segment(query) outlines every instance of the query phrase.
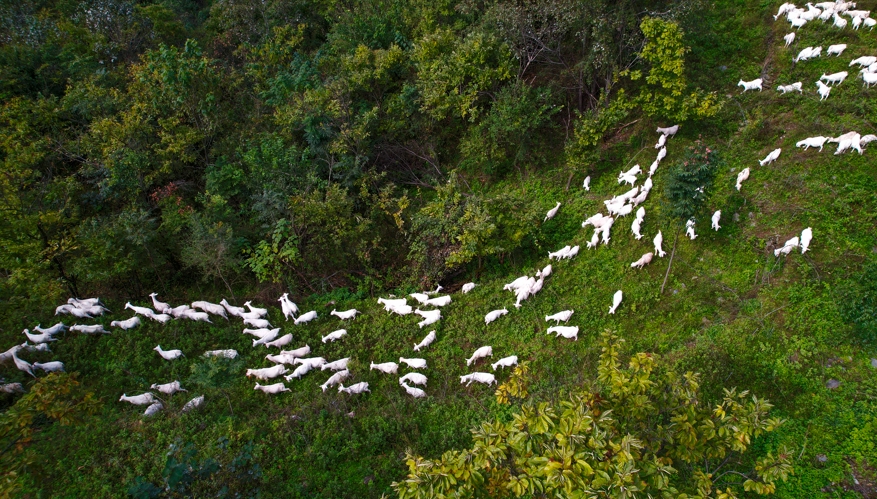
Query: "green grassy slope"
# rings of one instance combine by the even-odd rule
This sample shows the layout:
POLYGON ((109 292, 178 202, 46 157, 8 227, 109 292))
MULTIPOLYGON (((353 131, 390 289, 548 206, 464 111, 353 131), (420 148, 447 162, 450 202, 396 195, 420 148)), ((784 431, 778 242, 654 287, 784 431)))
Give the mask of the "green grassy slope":
MULTIPOLYGON (((615 183, 617 172, 637 162, 647 166, 654 157, 655 123, 640 122, 611 144, 601 171, 593 171, 591 192, 580 189, 585 172, 576 172, 567 191, 568 170, 548 171, 491 187, 495 189, 521 189, 547 211, 557 200, 564 203, 556 218, 542 225, 543 237, 531 257, 489 270, 469 295, 454 294, 439 323, 419 330, 416 316, 399 317, 382 311, 373 298, 342 293, 308 299, 299 306, 320 313, 318 321, 297 327, 285 322, 272 301, 271 319, 296 336, 292 347, 310 344, 314 354, 331 360, 351 356, 352 382, 369 381, 371 393, 358 397, 318 389, 330 374, 320 371, 286 384, 294 391, 273 397, 254 391, 242 369, 269 366, 265 347, 253 348, 239 321, 214 320, 212 325, 176 321, 98 337, 68 333, 48 354, 27 354, 28 360, 61 360, 105 401, 100 414, 83 427, 57 428, 36 444, 44 459, 30 468, 33 497, 120 497, 137 476, 159 484, 171 445, 193 444, 200 456, 214 456, 226 466, 219 475, 192 484, 192 495, 215 494, 222 486, 268 497, 375 497, 392 492, 388 484, 404 475, 402 455, 406 449, 429 456, 469 444, 468 429, 486 418, 507 416, 512 408, 496 405, 492 388, 460 385, 458 376, 471 372, 464 360, 478 346, 493 345, 494 359, 513 354, 531 362, 533 400, 553 400, 594 377, 595 341, 604 329, 617 330, 632 351, 647 350, 668 357, 679 368, 703 372, 705 392, 716 398, 724 387, 737 386, 769 399, 788 423, 754 446, 757 453, 788 445, 795 451, 795 475, 778 489, 777 497, 857 497, 852 471, 861 484, 873 480, 877 451, 877 384, 870 363, 877 350, 843 315, 863 281, 862 270, 877 258, 877 145, 861 155, 796 150, 793 143, 809 136, 876 132, 877 89, 863 89, 853 75, 820 103, 813 82, 822 74, 844 70, 852 57, 877 53, 877 33, 842 31, 818 22, 802 28, 793 47, 781 48, 788 24, 770 19, 767 6, 723 17, 722 27, 740 34, 741 58, 727 47, 694 54, 693 71, 716 76, 708 81, 729 98, 720 116, 708 123, 684 123, 679 135, 668 141, 668 156, 656 175, 640 242, 629 231, 632 215, 615 223, 610 245, 584 249, 591 232, 580 228, 582 219, 602 209, 603 200, 628 189, 615 183), (695 242, 680 236, 665 293, 659 293, 669 258, 656 259, 642 271, 628 265, 651 248, 651 238, 662 229, 669 255, 676 230, 660 205, 664 173, 699 136, 726 159, 709 206, 723 211, 722 230, 713 233, 707 220, 699 221, 695 242), (439 339, 419 355, 429 362, 426 400, 413 400, 396 384, 396 377, 367 370, 369 362, 397 361, 399 356, 413 356, 412 346, 434 327, 439 339), (502 284, 547 264, 546 253, 569 243, 584 247, 575 259, 557 263, 542 292, 515 311, 513 294, 501 291, 502 284), (163 413, 145 420, 141 409, 116 401, 123 392, 130 394, 176 379, 191 391, 170 397, 163 413), (569 324, 582 328, 577 342, 547 336, 544 316, 565 309, 576 310, 569 324), (845 55, 792 64, 790 58, 806 45, 849 44, 845 55), (810 225, 815 235, 809 252, 776 259, 772 250, 810 225), (235 347, 244 357, 238 362, 204 360, 201 351, 235 347), (765 76, 765 92, 742 94, 733 82, 765 76), (167 363, 150 349, 157 345, 184 350, 187 358, 167 363), (208 400, 202 411, 181 415, 182 404, 199 393, 208 400), (775 86, 803 80, 805 95, 778 95, 775 86), (327 313, 354 307, 365 313, 344 324, 327 313), (322 344, 319 337, 344 326, 350 334, 336 343, 322 344), (778 146, 784 150, 778 162, 761 168, 756 161, 778 146), (607 315, 613 292, 622 288, 625 298, 616 315, 607 315), (740 193, 734 189, 736 173, 748 166, 753 172, 740 193), (506 306, 511 313, 486 326, 483 314, 506 306), (842 382, 836 390, 825 388, 829 378, 842 382)), ((48 309, 16 319, 18 328, 53 323, 48 309)), ((123 303, 109 302, 114 313, 100 322, 124 318, 123 303)), ((7 344, 20 334, 11 328, 1 334, 7 344)), ((18 372, 5 371, 10 380, 26 381, 18 372)), ((454 290, 471 277, 445 285, 454 290)), ((178 305, 181 297, 161 297, 178 305)))

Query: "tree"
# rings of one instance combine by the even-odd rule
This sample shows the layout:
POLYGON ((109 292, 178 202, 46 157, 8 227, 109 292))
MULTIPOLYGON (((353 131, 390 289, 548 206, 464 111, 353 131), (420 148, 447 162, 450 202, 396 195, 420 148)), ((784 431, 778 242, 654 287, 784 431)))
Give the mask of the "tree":
POLYGON ((3 471, 0 475, 0 497, 14 497, 19 485, 17 480, 20 472, 38 457, 28 448, 43 429, 55 422, 68 426, 80 424, 86 416, 97 412, 99 402, 92 392, 82 390, 74 374, 60 373, 51 373, 45 377, 38 379, 27 394, 23 395, 10 409, 0 415, 0 467, 3 471))
POLYGON ((773 493, 776 480, 784 480, 792 470, 788 452, 769 453, 755 460, 744 456, 753 438, 775 429, 783 421, 767 417, 771 404, 744 391, 726 389, 722 400, 711 406, 701 399, 698 375, 690 372, 683 374, 660 368, 657 357, 643 352, 632 356, 626 368, 619 359, 623 340, 608 332, 602 336, 602 350, 593 387, 572 394, 567 400, 553 405, 545 402, 527 404, 507 422, 499 421, 484 423, 472 431, 474 442, 472 449, 448 451, 435 461, 408 453, 406 460, 410 472, 405 480, 392 484, 401 498, 528 497, 609 498, 655 497, 672 498, 736 498, 737 491, 733 484, 742 482, 744 490, 763 494, 773 493))
POLYGON ((661 291, 662 293, 667 281, 674 256, 679 233, 686 222, 695 219, 702 214, 716 174, 722 161, 716 151, 703 145, 701 141, 697 140, 694 145, 688 148, 683 159, 671 168, 666 179, 665 190, 666 205, 671 216, 676 219, 678 226, 674 239, 674 243, 661 291))

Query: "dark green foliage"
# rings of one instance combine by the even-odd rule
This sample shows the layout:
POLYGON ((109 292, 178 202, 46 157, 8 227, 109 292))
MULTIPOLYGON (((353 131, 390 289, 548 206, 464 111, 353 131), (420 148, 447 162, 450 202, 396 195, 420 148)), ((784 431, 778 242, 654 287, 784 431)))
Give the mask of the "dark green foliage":
POLYGON ((704 145, 699 139, 695 144, 687 149, 682 159, 676 162, 669 171, 665 179, 665 196, 668 206, 667 213, 674 218, 680 224, 704 214, 707 200, 710 196, 716 174, 722 166, 722 162, 718 152, 704 145))
POLYGON ((877 258, 871 256, 864 264, 862 270, 849 281, 839 292, 838 297, 845 320, 853 324, 859 340, 866 344, 873 344, 877 339, 877 258))

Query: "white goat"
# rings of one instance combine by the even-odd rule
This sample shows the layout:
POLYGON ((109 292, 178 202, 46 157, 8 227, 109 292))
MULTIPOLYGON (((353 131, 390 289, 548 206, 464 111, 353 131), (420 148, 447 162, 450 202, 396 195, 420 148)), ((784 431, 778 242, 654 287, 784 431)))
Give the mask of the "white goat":
POLYGON ((833 22, 834 26, 839 28, 842 29, 846 27, 848 23, 848 21, 847 20, 842 18, 835 13, 832 17, 833 17, 833 22))
POLYGON ((794 41, 795 37, 795 32, 791 32, 783 37, 783 38, 785 42, 785 47, 787 47, 794 41))
MULTIPOLYGON (((212 323, 209 318, 208 314, 204 312, 199 312, 192 309, 184 311, 180 314, 180 317, 189 319, 198 322, 203 322, 212 323)), ((254 326, 257 327, 265 327, 263 326, 254 326)), ((243 322, 247 323, 247 319, 243 322)), ((153 318, 158 317, 154 316, 153 318)))
POLYGON ((269 385, 261 385, 257 382, 255 385, 254 390, 258 390, 264 393, 269 394, 278 394, 283 392, 292 391, 288 388, 287 388, 283 382, 280 382, 269 385))
POLYGON ((557 202, 556 206, 548 211, 543 222, 553 218, 557 213, 561 204, 560 202, 557 202))
POLYGON ((370 370, 377 370, 386 374, 397 374, 398 368, 398 364, 392 362, 388 362, 377 364, 371 362, 370 366, 370 370))
POLYGON ((64 363, 57 361, 45 362, 47 363, 34 362, 32 365, 33 368, 42 370, 45 372, 64 372, 64 363))
POLYGON ((476 372, 467 375, 461 376, 461 384, 464 383, 468 386, 473 382, 477 382, 489 385, 497 383, 493 374, 480 372, 476 372))
POLYGON ((275 378, 287 372, 286 366, 283 364, 278 364, 272 367, 257 369, 246 369, 246 377, 255 377, 261 380, 266 380, 275 378))
POLYGON ((717 231, 721 228, 719 224, 720 219, 721 215, 721 210, 718 210, 712 215, 711 220, 711 227, 716 231, 717 231))
POLYGON ((679 128, 679 125, 673 125, 675 126, 667 127, 664 128, 658 127, 655 132, 665 135, 669 137, 674 136, 677 132, 679 128))
POLYGON ((574 312, 575 311, 570 310, 566 310, 559 312, 549 316, 549 315, 545 316, 545 321, 547 322, 552 320, 556 322, 556 324, 562 321, 564 322, 568 322, 574 312))
POLYGON ((157 293, 152 292, 149 296, 151 297, 155 310, 161 313, 167 313, 171 308, 168 303, 162 302, 157 299, 157 293))
POLYGON ((508 314, 508 310, 506 308, 492 311, 485 315, 485 324, 489 324, 497 319, 501 316, 508 314))
POLYGON ((126 320, 120 321, 112 321, 110 324, 111 327, 118 327, 124 330, 132 329, 140 325, 141 321, 139 317, 134 316, 126 320))
POLYGON ((461 289, 461 293, 466 294, 471 291, 477 286, 474 282, 471 282, 464 284, 461 289))
POLYGON ((241 307, 231 306, 224 298, 220 303, 227 311, 230 314, 234 316, 240 317, 243 312, 244 314, 245 309, 241 307))
POLYGON ((284 376, 285 381, 290 381, 293 379, 299 379, 310 371, 313 367, 309 364, 302 364, 295 369, 290 375, 284 376))
POLYGON ((280 302, 282 311, 287 322, 291 316, 294 320, 296 315, 299 311, 297 305, 289 300, 288 293, 284 293, 278 300, 280 302))
POLYGON ((248 301, 243 304, 253 313, 257 313, 262 317, 266 316, 268 314, 268 310, 265 308, 254 307, 251 303, 251 301, 248 301))
POLYGON ((399 315, 408 315, 413 313, 413 307, 409 305, 391 305, 393 306, 388 306, 388 310, 399 315))
POLYGON ((322 337, 321 341, 324 343, 329 342, 333 342, 348 334, 347 333, 346 329, 339 329, 327 335, 322 337))
POLYGON ((802 232, 800 237, 800 241, 801 253, 806 253, 809 247, 809 245, 812 239, 812 228, 807 226, 802 232))
POLYGON ((290 355, 297 358, 301 358, 307 355, 312 351, 308 344, 304 346, 297 349, 291 350, 285 350, 280 352, 280 354, 290 355))
POLYGON ((698 237, 695 231, 695 222, 693 218, 687 221, 685 226, 686 226, 685 234, 692 240, 696 239, 698 237))
POLYGON ((614 314, 617 308, 621 303, 623 298, 623 294, 621 290, 618 290, 613 296, 613 303, 609 310, 609 314, 614 314))
POLYGON ((313 357, 311 358, 297 358, 293 360, 293 364, 297 364, 308 365, 313 369, 320 368, 327 363, 326 359, 322 357, 313 357))
POLYGON ((348 366, 351 359, 350 357, 346 357, 348 358, 343 358, 332 362, 326 363, 321 366, 321 370, 330 370, 334 371, 345 370, 348 366))
POLYGON ((806 150, 811 147, 818 147, 821 152, 825 143, 830 137, 818 136, 814 137, 810 137, 797 142, 795 147, 802 147, 806 150))
POLYGON ((266 345, 267 349, 267 343, 271 342, 277 338, 279 332, 279 328, 275 329, 277 330, 272 330, 272 333, 265 336, 261 338, 253 340, 253 347, 260 345, 266 345))
POLYGON ((872 84, 877 83, 877 73, 862 73, 861 76, 863 80, 863 87, 867 86, 869 89, 872 84))
POLYGON ((181 410, 181 412, 185 413, 193 410, 199 408, 203 404, 204 400, 204 396, 203 395, 196 397, 191 400, 185 404, 181 410))
POLYGON ((127 302, 124 309, 130 309, 136 314, 143 315, 149 317, 155 315, 155 312, 151 309, 147 307, 143 307, 135 306, 127 302))
POLYGON ((70 331, 79 332, 86 334, 96 334, 101 333, 106 334, 110 334, 108 330, 107 332, 100 323, 96 325, 74 325, 69 328, 70 331))
POLYGON ((32 329, 41 333, 47 334, 54 335, 67 329, 67 326, 62 322, 60 322, 48 328, 42 328, 39 324, 32 329))
POLYGON ((152 404, 155 400, 155 396, 151 393, 147 392, 140 395, 130 396, 124 394, 120 397, 119 401, 123 401, 128 402, 134 405, 143 405, 152 404))
POLYGON ((786 85, 781 85, 777 87, 777 91, 778 91, 784 94, 788 92, 792 92, 797 91, 802 94, 803 90, 803 86, 802 82, 797 82, 792 84, 786 85))
MULTIPOLYGON (((243 323, 250 326, 261 329, 270 328, 271 326, 270 321, 263 319, 244 319, 243 323)), ((199 312, 198 312, 200 314, 204 314, 199 312)))
POLYGON ((536 276, 537 278, 542 277, 542 278, 547 277, 551 275, 553 271, 553 268, 551 264, 548 264, 542 269, 536 272, 536 276))
POLYGON ((760 167, 766 165, 764 164, 769 164, 773 162, 780 156, 781 152, 781 148, 777 148, 769 153, 763 160, 759 160, 760 167))
POLYGON ((293 339, 293 335, 290 333, 287 334, 270 342, 263 343, 268 348, 274 347, 279 348, 285 347, 291 343, 293 339))
POLYGON ((184 355, 180 349, 167 350, 163 350, 160 345, 158 345, 152 349, 157 352, 158 352, 160 356, 166 360, 174 360, 184 355))
POLYGON ((577 336, 579 331, 579 326, 555 326, 548 328, 546 334, 555 333, 557 337, 563 336, 564 338, 577 340, 577 336))
POLYGON ((399 360, 400 363, 405 363, 409 368, 414 369, 427 369, 427 360, 420 358, 408 358, 400 357, 399 360))
POLYGON ((425 320, 418 322, 418 326, 421 328, 424 326, 433 324, 434 323, 441 319, 441 311, 437 310, 423 311, 419 309, 415 309, 414 313, 421 316, 425 320))
POLYGON ((518 358, 515 354, 501 359, 496 362, 491 364, 492 369, 496 372, 497 367, 510 367, 518 364, 518 358))
POLYGON ((849 64, 850 67, 857 65, 861 67, 867 67, 873 64, 877 63, 877 56, 862 56, 852 60, 849 64))
POLYGON ((799 246, 799 238, 796 236, 786 241, 782 247, 775 250, 775 256, 777 257, 781 254, 788 255, 793 250, 799 246))
POLYGON ((28 329, 24 329, 23 333, 28 339, 30 341, 35 344, 41 344, 53 341, 58 341, 58 339, 52 337, 52 335, 45 333, 37 335, 31 334, 28 329))
POLYGON ((191 307, 195 309, 199 309, 207 313, 219 316, 228 320, 227 312, 225 308, 221 305, 212 303, 205 301, 196 301, 191 304, 191 307))
POLYGON ((329 315, 336 315, 340 320, 354 319, 357 314, 361 312, 355 309, 346 310, 348 311, 339 312, 334 309, 329 315))
POLYGON ((398 379, 400 384, 401 384, 407 381, 412 383, 412 384, 424 386, 426 385, 428 380, 426 376, 420 373, 412 372, 406 374, 398 379))
POLYGON ((426 397, 426 392, 421 389, 409 386, 404 383, 400 383, 400 386, 403 387, 407 394, 408 394, 415 398, 422 398, 426 397))
POLYGON ((482 346, 474 351, 473 355, 467 360, 467 366, 471 365, 474 362, 482 358, 485 358, 492 355, 492 346, 482 346))
POLYGON ((348 387, 344 387, 343 384, 339 384, 339 392, 344 392, 350 394, 360 394, 364 392, 370 392, 368 382, 362 382, 354 384, 348 387))
POLYGON ((738 82, 737 86, 742 86, 744 90, 743 91, 753 90, 758 89, 760 92, 762 89, 762 84, 763 80, 760 78, 745 83, 742 79, 738 82))
POLYGON ((847 44, 837 44, 835 45, 830 45, 827 49, 826 54, 829 55, 836 54, 834 55, 840 56, 845 49, 847 48, 847 44))
POLYGON ((750 168, 748 167, 738 173, 737 177, 736 186, 736 191, 740 191, 743 182, 749 178, 750 174, 750 168))
POLYGON ((831 85, 835 84, 839 84, 843 82, 848 75, 848 71, 844 71, 835 73, 828 75, 823 73, 819 80, 824 80, 831 85))
POLYGON ((177 392, 186 392, 188 391, 182 388, 180 382, 177 380, 170 383, 162 384, 152 384, 150 388, 166 394, 171 395, 177 392))
POLYGON ((586 191, 590 191, 590 186, 591 178, 590 176, 586 176, 583 183, 583 187, 586 191))
POLYGON ((420 343, 414 345, 414 351, 418 351, 432 344, 436 337, 436 331, 434 330, 428 333, 420 343))
POLYGON ((350 375, 350 371, 345 369, 334 373, 324 384, 320 385, 323 392, 325 392, 327 388, 339 384, 344 380, 350 375))
POLYGON ((452 299, 450 295, 444 295, 446 296, 436 297, 428 300, 423 304, 428 305, 440 307, 443 307, 451 303, 452 299))
POLYGON ((630 264, 632 268, 641 268, 651 262, 654 255, 652 252, 650 252, 643 255, 636 261, 630 264))
POLYGON ((298 318, 294 320, 294 324, 296 325, 304 323, 309 322, 317 318, 317 311, 311 311, 306 313, 299 316, 298 318))

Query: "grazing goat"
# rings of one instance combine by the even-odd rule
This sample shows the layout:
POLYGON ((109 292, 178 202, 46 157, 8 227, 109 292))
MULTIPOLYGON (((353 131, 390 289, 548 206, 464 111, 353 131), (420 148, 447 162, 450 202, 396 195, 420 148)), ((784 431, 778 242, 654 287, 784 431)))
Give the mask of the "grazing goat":
POLYGON ((651 262, 653 255, 652 251, 643 255, 636 261, 629 265, 633 268, 641 268, 651 262))
POLYGON ((152 349, 158 352, 160 356, 166 360, 174 360, 184 355, 180 349, 164 350, 158 345, 152 349))
POLYGON ((329 342, 327 341, 333 342, 341 338, 347 334, 346 329, 340 329, 326 335, 322 337, 321 341, 324 343, 329 342))
POLYGON ((371 362, 370 366, 370 370, 377 370, 386 374, 397 374, 398 368, 398 364, 391 362, 380 363, 378 364, 371 362))
POLYGON ((692 240, 696 239, 698 237, 695 231, 695 222, 693 218, 687 221, 685 226, 686 226, 685 234, 692 240))
POLYGON ((721 215, 721 210, 718 210, 712 215, 711 220, 712 223, 711 226, 715 231, 717 231, 721 228, 719 224, 720 219, 721 215))
POLYGON ((464 383, 468 386, 473 382, 477 382, 489 385, 497 383, 494 374, 480 372, 476 372, 467 375, 461 376, 461 384, 464 383))
POLYGON ((508 314, 508 310, 506 308, 492 311, 485 315, 485 324, 489 324, 497 319, 501 316, 508 314))
POLYGON ((446 296, 436 297, 428 300, 423 304, 427 305, 439 307, 443 307, 451 303, 452 299, 450 295, 444 295, 446 296))
POLYGON ((781 152, 781 148, 777 148, 769 153, 763 160, 759 160, 760 167, 766 165, 764 164, 769 164, 773 162, 780 156, 781 152))
POLYGON ((63 322, 59 322, 53 326, 46 328, 42 328, 39 324, 32 329, 41 333, 53 335, 58 333, 67 329, 67 326, 63 322))
POLYGON ((350 371, 345 369, 340 371, 336 372, 331 376, 328 379, 324 384, 320 385, 323 392, 325 392, 327 388, 339 384, 350 375, 350 371))
POLYGON ((420 358, 408 358, 400 357, 399 360, 400 363, 405 363, 409 368, 414 369, 427 369, 427 360, 420 358))
POLYGON ((861 67, 867 67, 873 64, 877 63, 877 56, 862 56, 852 60, 849 64, 850 67, 857 65, 861 67))
POLYGON ((110 332, 105 330, 102 325, 98 324, 96 325, 74 325, 70 327, 70 331, 79 332, 86 334, 96 334, 100 333, 105 334, 110 334, 110 332))
POLYGON ((809 245, 812 239, 812 228, 808 227, 803 230, 800 237, 800 241, 801 253, 806 253, 809 247, 809 245))
POLYGON ((287 372, 286 366, 283 364, 278 364, 272 367, 257 369, 247 369, 245 375, 249 377, 253 376, 261 380, 266 380, 275 378, 287 372))
POLYGON ((348 365, 349 365, 350 357, 346 357, 348 358, 344 358, 328 363, 326 363, 321 366, 321 370, 326 370, 328 369, 333 371, 337 371, 347 369, 348 365))
POLYGON ((424 386, 426 385, 428 380, 426 376, 420 373, 412 372, 413 373, 408 373, 403 376, 399 378, 399 383, 401 384, 407 381, 411 382, 412 384, 424 386))
POLYGON ((655 149, 659 149, 665 146, 667 136, 663 134, 659 137, 658 141, 654 147, 655 149))
POLYGON ((775 257, 777 257, 781 254, 788 255, 793 250, 799 246, 799 238, 796 236, 785 242, 783 246, 775 250, 775 257))
POLYGON ((843 82, 848 75, 848 71, 841 71, 843 72, 834 73, 829 75, 824 73, 820 78, 820 80, 824 80, 831 85, 835 84, 839 84, 843 82))
POLYGON ((471 282, 464 284, 461 289, 462 293, 466 294, 471 291, 475 288, 476 284, 472 282, 471 282))
POLYGON ((64 363, 57 361, 45 362, 47 363, 34 362, 32 365, 33 368, 42 370, 45 372, 64 372, 64 363))
POLYGON ((797 91, 802 94, 803 88, 802 82, 797 82, 792 84, 786 85, 781 85, 777 87, 777 91, 778 91, 784 94, 788 92, 792 92, 797 91))
POLYGON ((161 401, 155 401, 147 407, 143 414, 144 416, 149 417, 154 415, 163 409, 163 405, 161 401))
MULTIPOLYGON (((199 312, 192 309, 183 311, 180 315, 180 317, 187 318, 194 321, 199 322, 203 322, 212 323, 209 318, 208 314, 204 312, 199 312)), ((254 327, 268 327, 266 326, 255 326, 257 319, 253 319, 251 323, 254 324, 254 327)), ((248 323, 246 319, 244 322, 248 323)), ((263 321, 266 323, 268 321, 263 321)))
POLYGON ((439 310, 423 311, 419 309, 415 309, 414 313, 421 316, 425 320, 418 322, 418 326, 421 328, 424 326, 433 324, 434 323, 441 319, 441 311, 439 310))
POLYGON ((339 384, 339 392, 344 392, 350 394, 360 394, 364 392, 370 392, 368 382, 362 382, 354 384, 348 387, 344 387, 343 384, 339 384))
POLYGON ((298 318, 294 320, 294 324, 296 325, 304 323, 309 322, 317 318, 317 311, 311 311, 306 313, 299 316, 298 318))
POLYGON ((285 335, 272 341, 263 344, 268 348, 275 347, 280 348, 284 347, 290 344, 293 339, 293 334, 289 333, 285 335))
POLYGON ((162 384, 152 384, 150 388, 157 390, 162 393, 169 395, 178 392, 186 392, 188 391, 182 388, 180 382, 177 380, 170 383, 162 384))
POLYGON ((557 337, 563 336, 564 338, 577 340, 577 336, 579 331, 579 326, 555 326, 548 328, 546 334, 555 333, 557 337))
POLYGON ((571 310, 565 310, 549 316, 545 316, 545 321, 547 322, 552 320, 558 323, 562 321, 564 322, 568 322, 574 312, 571 310))
POLYGON ((797 142, 795 147, 802 147, 806 150, 811 147, 818 147, 821 152, 825 143, 830 137, 818 136, 815 137, 810 137, 797 142))
POLYGON ((267 344, 277 338, 280 328, 276 328, 275 330, 271 330, 271 333, 261 338, 253 340, 253 347, 260 345, 266 345, 267 349, 267 344))
POLYGON ((665 135, 669 137, 674 136, 677 132, 679 128, 679 125, 673 125, 675 126, 667 127, 664 128, 658 127, 655 132, 665 135))
POLYGON ((301 358, 307 355, 312 351, 308 344, 304 346, 297 349, 281 351, 280 354, 289 355, 297 358, 301 358))
POLYGON ((738 173, 737 177, 736 186, 736 191, 740 191, 742 186, 742 182, 748 179, 750 175, 750 168, 748 167, 738 173))
POLYGON ((414 351, 418 351, 432 344, 436 337, 436 331, 434 330, 428 333, 420 343, 414 345, 414 351))
POLYGON ((141 321, 138 316, 134 316, 126 320, 120 321, 112 321, 110 324, 111 327, 118 327, 124 330, 128 330, 136 327, 140 325, 141 321))
POLYGON ((284 392, 291 391, 290 389, 285 386, 283 382, 280 382, 269 385, 261 385, 257 382, 255 385, 254 390, 258 390, 264 393, 269 394, 276 394, 284 392))
POLYGON ((181 410, 181 412, 185 413, 198 408, 203 404, 204 400, 204 396, 202 395, 194 398, 185 404, 181 410))
POLYGON ((518 358, 515 354, 501 359, 496 362, 491 364, 492 369, 496 372, 497 367, 510 367, 518 364, 518 358))
POLYGON ((840 56, 845 49, 847 48, 847 44, 837 44, 835 45, 830 45, 827 49, 826 54, 829 55, 836 54, 834 55, 840 56))
POLYGON ((467 366, 471 365, 474 362, 480 359, 485 357, 492 356, 492 346, 483 346, 477 349, 476 349, 472 356, 467 360, 467 366))
POLYGON ((623 297, 622 291, 618 290, 613 296, 613 303, 609 310, 609 314, 615 314, 617 307, 621 304, 623 297))
POLYGON ((543 222, 553 218, 557 213, 561 204, 560 202, 557 202, 555 207, 549 210, 547 213, 543 222))
POLYGON ((411 387, 404 383, 400 383, 400 387, 401 386, 405 389, 406 393, 410 395, 415 398, 422 398, 426 397, 426 392, 420 388, 411 387))
POLYGON ((128 402, 134 405, 145 405, 153 403, 155 400, 154 394, 148 392, 140 395, 128 396, 124 394, 120 397, 119 401, 123 401, 128 402))

